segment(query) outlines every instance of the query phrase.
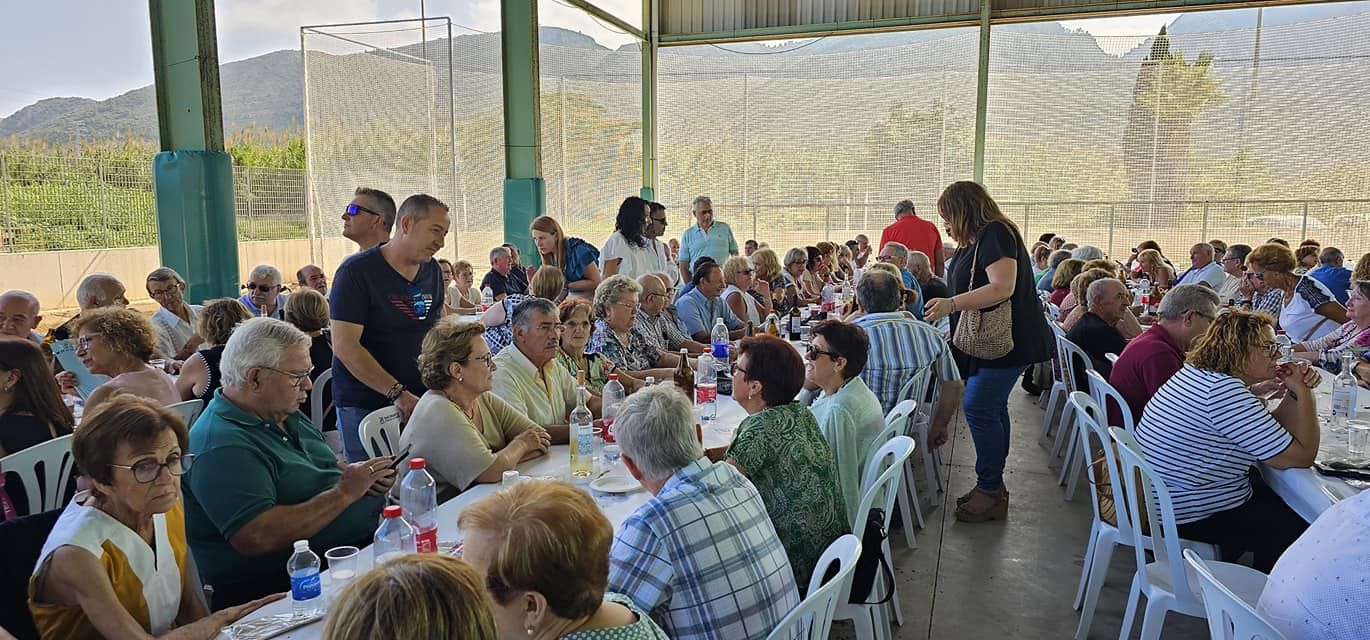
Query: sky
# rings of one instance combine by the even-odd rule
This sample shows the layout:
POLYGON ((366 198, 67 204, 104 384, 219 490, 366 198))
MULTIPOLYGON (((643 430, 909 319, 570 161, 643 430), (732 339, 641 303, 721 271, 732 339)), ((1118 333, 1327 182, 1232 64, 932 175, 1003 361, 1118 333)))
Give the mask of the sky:
MULTIPOLYGON (((0 0, 10 26, 0 44, 0 118, 40 99, 63 96, 78 96, 104 100, 153 82, 147 0, 0 0)), ((217 0, 216 7, 220 62, 239 60, 282 49, 299 49, 299 26, 419 17, 421 0, 217 0)), ((499 30, 499 0, 423 0, 423 11, 430 16, 449 16, 455 25, 482 31, 499 30)), ((585 13, 555 0, 540 0, 541 24, 582 31, 610 48, 633 41, 632 37, 612 30, 585 13)), ((1069 28, 1082 28, 1095 35, 1138 35, 1155 33, 1161 24, 1168 24, 1177 14, 1073 21, 1062 22, 1069 28)), ((641 22, 640 0, 596 0, 597 5, 633 23, 641 22)))

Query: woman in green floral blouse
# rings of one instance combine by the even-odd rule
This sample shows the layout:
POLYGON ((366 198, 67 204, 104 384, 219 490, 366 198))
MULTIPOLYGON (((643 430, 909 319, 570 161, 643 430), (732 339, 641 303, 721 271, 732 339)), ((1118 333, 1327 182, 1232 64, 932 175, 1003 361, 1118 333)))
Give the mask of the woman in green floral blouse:
POLYGON ((836 461, 811 411, 794 399, 804 384, 804 362, 791 344, 767 334, 741 340, 738 359, 732 368, 733 397, 747 413, 725 458, 751 480, 759 492, 792 565, 798 585, 806 585, 818 559, 831 542, 848 531, 846 509, 839 485, 836 461))

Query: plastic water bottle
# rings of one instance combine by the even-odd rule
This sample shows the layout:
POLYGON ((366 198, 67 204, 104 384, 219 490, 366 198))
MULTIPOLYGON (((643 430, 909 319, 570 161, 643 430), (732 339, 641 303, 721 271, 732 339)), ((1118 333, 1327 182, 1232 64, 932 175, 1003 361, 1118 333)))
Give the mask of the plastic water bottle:
POLYGON ((717 379, 717 374, 714 369, 714 358, 708 353, 700 355, 696 369, 695 388, 695 400, 698 407, 700 420, 706 422, 713 421, 716 417, 717 407, 716 402, 718 390, 717 379))
POLYGON ((492 289, 489 287, 484 287, 482 291, 481 312, 483 313, 489 309, 494 303, 494 298, 492 289))
POLYGON ((287 571, 290 578, 291 589, 292 613, 297 618, 311 616, 322 611, 324 607, 321 584, 321 562, 319 557, 310 550, 308 540, 298 540, 293 543, 294 552, 287 562, 287 571))
POLYGON ((435 479, 426 471, 426 462, 424 458, 412 458, 409 462, 409 471, 401 482, 400 493, 400 503, 405 521, 415 530, 414 546, 417 553, 437 553, 437 525, 436 512, 437 504, 435 479))
POLYGON ((1341 355, 1341 370, 1333 381, 1332 400, 1332 414, 1331 418, 1333 426, 1341 427, 1346 426, 1347 422, 1356 417, 1358 385, 1354 374, 1355 354, 1348 352, 1341 355))
POLYGON ((578 482, 587 482, 592 474, 593 470, 594 450, 593 417, 587 405, 589 395, 586 387, 581 386, 577 388, 577 407, 571 412, 569 421, 570 441, 570 455, 572 479, 578 482))
MULTIPOLYGON (((716 319, 711 332, 712 358, 713 364, 709 371, 715 375, 729 365, 729 332, 721 317, 716 319)), ((698 370, 703 371, 705 367, 701 365, 698 370)))
POLYGON ((835 309, 836 290, 834 286, 830 284, 826 284, 821 291, 821 300, 820 313, 825 315, 832 313, 835 309))
POLYGON ((608 382, 603 386, 602 395, 604 438, 605 442, 615 442, 614 425, 618 411, 626 398, 626 391, 620 381, 617 373, 611 373, 608 382))
POLYGON ((373 543, 374 563, 378 565, 394 557, 415 552, 415 529, 404 520, 402 507, 398 505, 390 505, 385 507, 382 513, 383 519, 375 534, 373 543))

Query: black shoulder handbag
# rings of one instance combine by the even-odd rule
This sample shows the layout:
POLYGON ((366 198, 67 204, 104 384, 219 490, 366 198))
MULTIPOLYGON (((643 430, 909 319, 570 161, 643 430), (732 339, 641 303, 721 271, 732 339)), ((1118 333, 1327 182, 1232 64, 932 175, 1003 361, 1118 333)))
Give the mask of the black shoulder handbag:
POLYGON ((883 509, 871 509, 862 534, 862 544, 861 553, 856 562, 849 601, 850 604, 879 605, 889 602, 894 592, 894 580, 890 566, 886 563, 883 551, 884 543, 889 536, 884 526, 885 515, 883 509), (885 584, 883 599, 873 602, 867 602, 878 578, 885 584))

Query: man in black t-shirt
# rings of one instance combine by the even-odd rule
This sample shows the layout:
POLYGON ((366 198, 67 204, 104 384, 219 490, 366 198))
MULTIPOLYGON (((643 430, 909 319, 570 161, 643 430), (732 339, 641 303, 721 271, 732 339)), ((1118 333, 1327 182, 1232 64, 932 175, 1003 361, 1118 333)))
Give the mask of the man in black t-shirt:
MULTIPOLYGON (((1123 317, 1131 299, 1129 292, 1120 280, 1113 278, 1105 278, 1091 283, 1087 291, 1088 311, 1081 316, 1065 336, 1089 355, 1094 369, 1107 379, 1111 373, 1112 364, 1106 357, 1107 353, 1121 354, 1128 342, 1115 326, 1123 317)), ((1076 370, 1076 380, 1088 380, 1083 371, 1076 370)))
POLYGON ((510 249, 504 246, 497 246, 490 251, 489 258, 492 268, 483 278, 481 282, 481 290, 490 289, 495 301, 501 301, 507 294, 525 294, 527 290, 527 282, 521 278, 520 270, 515 266, 510 249))
POLYGON ((929 257, 920 251, 910 251, 907 261, 908 268, 918 282, 923 296, 925 300, 950 297, 946 281, 934 274, 929 257))
POLYGON ((417 359, 424 335, 442 316, 444 301, 441 270, 433 255, 442 248, 451 222, 447 206, 432 196, 417 194, 406 199, 399 209, 394 239, 389 242, 348 257, 337 270, 330 296, 330 312, 333 342, 333 398, 348 461, 369 459, 361 445, 357 426, 368 413, 392 404, 400 409, 406 421, 424 390, 418 371, 417 359))

